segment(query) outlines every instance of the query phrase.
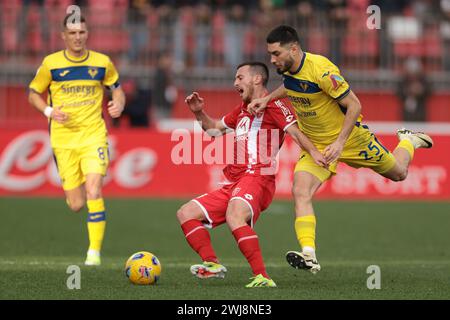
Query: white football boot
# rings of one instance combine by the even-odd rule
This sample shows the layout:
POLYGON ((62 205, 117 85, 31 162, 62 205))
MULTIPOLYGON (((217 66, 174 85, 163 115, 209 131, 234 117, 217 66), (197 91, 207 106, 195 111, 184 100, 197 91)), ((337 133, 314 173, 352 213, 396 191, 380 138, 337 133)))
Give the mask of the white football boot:
POLYGON ((410 130, 403 128, 398 130, 397 131, 397 136, 399 140, 403 140, 406 139, 410 141, 413 145, 415 149, 422 148, 430 148, 433 146, 433 142, 432 138, 428 135, 422 132, 414 132, 410 130))
POLYGON ((293 267, 297 269, 301 269, 308 270, 312 273, 315 274, 321 270, 321 268, 315 256, 315 254, 311 253, 292 251, 288 251, 286 254, 286 259, 289 264, 293 267))

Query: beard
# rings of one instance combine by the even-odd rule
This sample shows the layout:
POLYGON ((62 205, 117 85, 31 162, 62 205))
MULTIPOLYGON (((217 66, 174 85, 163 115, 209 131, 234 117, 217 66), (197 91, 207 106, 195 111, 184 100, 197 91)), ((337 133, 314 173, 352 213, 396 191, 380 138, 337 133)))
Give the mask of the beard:
POLYGON ((253 92, 253 88, 251 87, 248 88, 248 93, 244 96, 242 98, 243 102, 247 104, 251 102, 252 100, 253 92))
POLYGON ((287 60, 282 68, 277 68, 277 73, 281 75, 291 69, 292 65, 294 64, 294 60, 291 58, 288 59, 290 60, 287 60))

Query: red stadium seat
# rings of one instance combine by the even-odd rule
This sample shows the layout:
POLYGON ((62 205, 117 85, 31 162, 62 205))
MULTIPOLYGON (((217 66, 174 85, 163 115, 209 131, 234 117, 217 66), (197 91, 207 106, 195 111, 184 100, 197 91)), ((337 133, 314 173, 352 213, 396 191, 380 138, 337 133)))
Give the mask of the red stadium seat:
POLYGON ((2 46, 5 51, 10 53, 16 51, 18 46, 17 32, 17 28, 13 25, 8 25, 4 27, 3 32, 3 41, 2 46))
POLYGON ((440 36, 440 32, 437 26, 434 28, 430 28, 425 31, 423 39, 424 57, 424 66, 427 71, 434 71, 441 70, 442 66, 442 59, 443 55, 442 40, 440 36))
POLYGON ((376 67, 377 59, 379 53, 378 34, 376 30, 365 30, 362 32, 356 33, 354 32, 347 35, 344 40, 343 51, 345 59, 345 65, 348 67, 360 68, 365 69, 371 69, 376 67))
POLYGON ((365 16, 356 15, 349 20, 348 31, 346 36, 344 40, 344 54, 346 54, 353 57, 358 56, 368 56, 372 57, 378 55, 378 36, 379 32, 376 30, 371 30, 365 27, 367 17, 365 16), (362 25, 365 28, 361 28, 362 25))
POLYGON ((63 41, 61 37, 61 33, 59 30, 55 30, 53 29, 51 30, 50 31, 50 39, 49 50, 52 52, 58 51, 63 49, 64 45, 63 41))
POLYGON ((423 44, 424 50, 424 55, 427 57, 431 57, 435 58, 437 57, 441 57, 443 52, 442 51, 441 40, 439 36, 438 35, 434 35, 429 37, 425 37, 423 44))
POLYGON ((30 50, 35 53, 39 53, 42 52, 43 48, 43 40, 41 36, 40 28, 36 28, 38 29, 29 30, 27 40, 27 45, 29 49, 30 50))
POLYGON ((0 22, 5 26, 13 25, 15 26, 16 25, 18 16, 22 8, 22 1, 20 0, 14 0, 10 1, 4 1, 0 4, 0 8, 2 12, 2 13, 1 17, 3 21, 0 22))
POLYGON ((128 2, 125 0, 104 0, 100 1, 96 0, 89 0, 88 3, 88 21, 90 25, 95 26, 113 26, 117 27, 122 26, 126 19, 126 14, 128 7, 128 2))
POLYGON ((20 10, 22 6, 22 0, 10 0, 6 1, 2 1, 0 4, 0 6, 3 10, 7 10, 16 9, 20 10))
POLYGON ((46 0, 44 5, 45 5, 46 8, 53 8, 58 7, 66 9, 68 6, 72 5, 73 1, 69 0, 46 0))
POLYGON ((46 0, 45 5, 46 12, 48 16, 49 21, 53 26, 57 25, 58 26, 62 25, 63 20, 67 13, 66 11, 68 7, 72 4, 72 1, 68 0, 46 0))
POLYGON ((318 54, 327 55, 328 55, 329 51, 329 40, 326 34, 323 33, 318 30, 314 30, 310 32, 308 39, 308 46, 307 51, 313 52, 318 54))
POLYGON ((185 34, 185 47, 186 53, 192 56, 194 54, 195 48, 196 43, 194 34, 194 23, 195 25, 193 11, 188 7, 184 8, 183 7, 180 11, 179 21, 181 25, 181 28, 184 30, 185 34))
POLYGON ((423 54, 423 45, 422 41, 418 40, 398 40, 393 42, 394 48, 394 55, 401 58, 409 56, 422 56, 423 54))
POLYGON ((89 33, 89 38, 88 42, 89 44, 89 48, 92 48, 94 50, 107 53, 121 53, 129 49, 129 40, 128 33, 123 30, 110 30, 106 29, 103 31, 98 29, 89 33))
POLYGON ((0 5, 1 15, 1 19, 0 23, 2 26, 2 30, 1 28, 3 42, 2 45, 4 51, 9 53, 17 50, 18 42, 17 25, 20 11, 22 7, 22 0, 13 0, 11 1, 3 1, 0 5))
POLYGON ((256 42, 257 40, 255 34, 249 30, 247 30, 244 34, 244 44, 243 46, 244 56, 248 59, 254 55, 256 48, 256 42))
POLYGON ((440 70, 441 66, 441 61, 443 53, 441 39, 437 30, 431 29, 426 31, 422 37, 416 40, 402 41, 398 40, 393 43, 394 47, 394 54, 399 63, 406 57, 413 56, 421 58, 424 63, 425 70, 432 71, 440 70))
POLYGON ((43 40, 41 36, 42 34, 41 30, 42 26, 41 20, 47 17, 42 17, 39 10, 36 10, 36 8, 33 4, 28 11, 27 22, 27 36, 26 41, 28 49, 34 53, 38 53, 42 52, 43 48, 43 44, 44 38, 43 40))
POLYGON ((211 45, 214 62, 213 60, 214 65, 223 65, 224 43, 225 21, 224 13, 218 12, 214 16, 212 20, 212 26, 211 45))

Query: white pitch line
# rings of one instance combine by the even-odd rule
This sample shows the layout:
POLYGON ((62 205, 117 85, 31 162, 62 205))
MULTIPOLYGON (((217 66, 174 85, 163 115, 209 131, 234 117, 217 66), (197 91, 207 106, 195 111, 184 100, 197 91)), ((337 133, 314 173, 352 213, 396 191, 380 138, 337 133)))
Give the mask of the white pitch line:
MULTIPOLYGON (((321 265, 328 265, 329 267, 350 265, 351 266, 365 266, 374 264, 383 265, 409 264, 420 265, 446 265, 450 264, 450 260, 436 260, 432 261, 428 260, 423 260, 381 261, 378 262, 373 260, 369 261, 356 261, 352 260, 342 261, 327 261, 321 260, 321 265)), ((0 260, 0 266, 9 266, 7 265, 16 266, 57 266, 66 267, 70 265, 77 265, 84 266, 84 262, 70 261, 53 261, 49 262, 35 260, 31 261, 5 260, 0 260)), ((162 263, 163 267, 169 268, 184 267, 188 267, 196 261, 191 262, 176 262, 162 263)), ((104 267, 109 268, 123 268, 125 263, 117 263, 105 262, 100 268, 104 267)), ((230 261, 229 263, 223 262, 228 267, 237 267, 248 266, 245 261, 240 262, 234 261, 230 261)), ((274 267, 276 268, 289 266, 285 261, 278 263, 271 262, 265 263, 266 267, 274 267)))

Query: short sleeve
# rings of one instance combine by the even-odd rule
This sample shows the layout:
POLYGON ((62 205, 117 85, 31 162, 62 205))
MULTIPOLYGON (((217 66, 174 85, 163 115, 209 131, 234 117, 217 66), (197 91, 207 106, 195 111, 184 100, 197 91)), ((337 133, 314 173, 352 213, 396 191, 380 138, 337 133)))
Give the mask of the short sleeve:
POLYGON ((106 69, 105 77, 102 84, 110 89, 114 89, 118 87, 119 87, 120 83, 119 82, 119 75, 114 65, 111 60, 108 60, 108 63, 106 69))
POLYGON ((346 96, 350 91, 350 86, 340 73, 339 69, 335 65, 329 61, 319 66, 317 70, 318 82, 319 86, 322 90, 324 92, 334 99, 339 100, 346 96))
POLYGON ((291 106, 284 103, 280 100, 275 100, 272 105, 273 105, 273 108, 269 109, 271 110, 271 116, 276 126, 284 131, 286 131, 289 126, 296 123, 297 121, 291 106))
POLYGON ((222 122, 225 127, 229 129, 234 130, 235 129, 237 124, 237 120, 241 110, 241 105, 237 106, 231 111, 231 112, 227 114, 222 118, 222 122))
POLYGON ((40 94, 46 91, 50 85, 52 80, 51 72, 50 71, 44 60, 44 61, 38 69, 34 78, 31 82, 28 88, 40 94))

